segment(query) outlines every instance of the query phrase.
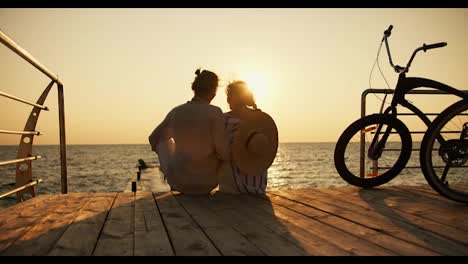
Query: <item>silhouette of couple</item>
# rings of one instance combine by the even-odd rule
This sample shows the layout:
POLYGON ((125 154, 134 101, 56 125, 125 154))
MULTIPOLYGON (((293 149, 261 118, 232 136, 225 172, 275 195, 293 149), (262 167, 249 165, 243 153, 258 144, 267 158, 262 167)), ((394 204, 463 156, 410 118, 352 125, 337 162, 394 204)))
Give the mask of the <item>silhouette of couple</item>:
POLYGON ((267 170, 274 160, 278 146, 278 134, 276 126, 272 118, 257 108, 253 95, 244 81, 233 81, 226 87, 227 101, 232 111, 223 114, 222 110, 218 107, 210 104, 216 94, 219 82, 218 76, 210 71, 198 69, 192 87, 195 96, 189 101, 172 109, 165 118, 154 130, 148 138, 153 151, 157 152, 160 163, 160 168, 171 189, 186 194, 208 194, 219 185, 219 192, 228 193, 249 193, 260 194, 264 193, 267 185, 267 170))

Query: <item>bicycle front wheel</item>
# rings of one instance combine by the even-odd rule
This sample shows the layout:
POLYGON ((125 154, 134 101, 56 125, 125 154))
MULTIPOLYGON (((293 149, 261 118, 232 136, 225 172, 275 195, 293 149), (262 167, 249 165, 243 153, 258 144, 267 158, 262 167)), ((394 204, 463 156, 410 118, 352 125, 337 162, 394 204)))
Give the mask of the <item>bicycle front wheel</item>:
POLYGON ((459 202, 468 203, 468 100, 461 100, 452 105, 445 110, 434 120, 424 136, 421 146, 420 155, 421 169, 426 179, 432 188, 445 197, 459 202))
POLYGON ((335 166, 340 176, 348 183, 357 186, 365 188, 369 188, 381 185, 388 182, 398 175, 406 165, 411 154, 412 141, 408 128, 399 120, 389 115, 375 114, 361 118, 353 123, 343 132, 338 141, 335 148, 334 157, 335 166), (381 156, 377 159, 373 159, 369 158, 368 154, 371 143, 376 135, 380 140, 387 128, 391 128, 390 134, 384 147, 381 156), (379 135, 375 134, 379 126, 382 126, 379 135))

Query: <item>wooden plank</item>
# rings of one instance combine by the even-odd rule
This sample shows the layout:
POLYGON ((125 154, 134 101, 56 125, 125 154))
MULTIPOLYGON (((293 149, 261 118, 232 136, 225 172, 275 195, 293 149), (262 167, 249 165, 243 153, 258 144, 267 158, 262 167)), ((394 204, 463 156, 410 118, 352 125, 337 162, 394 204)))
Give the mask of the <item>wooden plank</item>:
POLYGON ((51 199, 55 196, 53 195, 40 195, 25 201, 12 206, 6 208, 0 209, 0 227, 4 223, 16 217, 17 217, 15 212, 20 212, 26 210, 33 210, 32 208, 39 206, 46 200, 51 199))
POLYGON ((134 193, 118 193, 111 210, 110 211, 101 234, 97 242, 93 255, 100 256, 132 256, 134 252, 134 193))
POLYGON ((40 203, 28 207, 28 210, 15 210, 10 213, 11 218, 7 221, 3 222, 0 226, 0 234, 2 234, 0 237, 0 252, 2 252, 6 249, 15 241, 21 236, 34 226, 34 224, 41 220, 42 218, 46 217, 49 211, 53 210, 61 204, 66 198, 61 195, 55 195, 49 199, 47 199, 40 203))
POLYGON ((429 190, 420 188, 415 186, 395 186, 395 188, 401 189, 409 192, 414 193, 423 197, 426 199, 430 199, 433 202, 443 203, 447 205, 448 206, 452 206, 454 205, 459 207, 460 203, 451 200, 441 195, 433 190, 429 190))
POLYGON ((464 192, 468 192, 468 182, 459 182, 461 183, 456 183, 456 187, 458 188, 459 186, 460 190, 466 191, 464 192))
MULTIPOLYGON (((466 224, 462 221, 467 215, 467 207, 459 206, 454 212, 454 209, 448 211, 444 208, 422 202, 417 196, 409 197, 406 192, 400 192, 387 188, 377 188, 379 189, 361 190, 359 194, 352 192, 341 192, 343 195, 352 195, 357 198, 358 206, 368 209, 370 205, 379 212, 383 212, 390 217, 396 218, 397 220, 401 220, 445 237, 463 243, 468 243, 468 233, 464 231, 466 224), (441 216, 443 214, 446 216, 441 216)), ((330 190, 326 190, 316 191, 315 194, 320 195, 321 192, 325 195, 330 195, 330 190)), ((349 201, 347 196, 341 197, 343 201, 349 201)))
POLYGON ((275 200, 274 198, 270 200, 270 197, 263 197, 270 202, 273 209, 272 212, 278 217, 289 221, 296 225, 313 233, 323 239, 349 252, 354 255, 396 255, 397 253, 374 244, 343 231, 331 225, 326 224, 315 219, 299 213, 286 207, 279 205, 280 201, 275 200))
MULTIPOLYGON (((387 189, 379 188, 380 189, 362 190, 360 194, 354 193, 345 193, 345 195, 351 195, 355 197, 360 208, 372 208, 381 213, 384 213, 389 216, 416 226, 457 242, 468 244, 468 232, 464 231, 466 224, 463 220, 468 216, 468 208, 464 207, 460 207, 456 210, 447 211, 443 212, 437 211, 416 199, 417 197, 406 198, 407 193, 398 192, 387 189), (445 218, 437 215, 445 214, 445 218), (430 218, 439 219, 435 221, 430 218)), ((313 195, 320 195, 318 191, 313 195)))
MULTIPOLYGON (((425 201, 429 203, 435 204, 443 207, 458 208, 461 206, 464 206, 464 204, 450 200, 437 193, 430 193, 423 191, 422 191, 418 188, 414 186, 390 186, 392 187, 388 189, 394 189, 399 191, 408 193, 418 197, 419 199, 423 199, 425 201)), ((389 187, 383 187, 383 189, 387 189, 389 187)))
POLYGON ((392 187, 384 187, 378 189, 382 192, 375 192, 376 195, 376 199, 386 199, 386 201, 380 200, 379 202, 384 203, 396 210, 412 214, 416 216, 458 229, 468 231, 468 222, 462 221, 468 217, 468 209, 465 204, 458 203, 429 201, 419 195, 392 187))
POLYGON ((49 211, 46 217, 36 224, 12 244, 8 249, 3 252, 4 255, 37 255, 46 255, 77 215, 82 207, 91 199, 91 195, 86 193, 80 193, 82 194, 64 195, 66 197, 59 206, 49 211))
MULTIPOLYGON (((444 223, 439 223, 431 219, 429 214, 427 217, 422 217, 423 212, 418 216, 410 213, 417 213, 418 202, 413 199, 408 200, 404 195, 401 197, 393 197, 389 195, 379 197, 378 193, 384 193, 390 188, 395 187, 384 187, 366 190, 362 190, 356 187, 355 191, 349 191, 350 189, 343 190, 339 188, 335 188, 319 190, 319 193, 324 193, 324 195, 333 195, 334 192, 336 197, 340 198, 342 202, 351 203, 353 210, 358 211, 359 207, 368 211, 371 210, 391 218, 397 225, 406 227, 406 223, 417 228, 413 233, 423 237, 427 234, 432 234, 432 238, 425 238, 426 241, 432 241, 436 244, 441 244, 445 248, 447 246, 445 241, 449 240, 455 243, 454 249, 465 250, 459 243, 465 244, 467 240, 466 232, 452 227, 444 223), (415 202, 415 209, 411 209, 411 204, 415 202), (423 231, 423 233, 418 233, 418 230, 423 231), (353 207, 355 205, 360 206, 357 208, 353 207)), ((458 207, 460 209, 467 209, 458 207)))
MULTIPOLYGON (((299 211, 306 213, 308 217, 315 219, 329 215, 331 215, 327 212, 315 209, 292 200, 284 200, 284 198, 281 202, 282 206, 292 210, 299 211)), ((267 196, 263 196, 264 199, 265 198, 268 200, 274 200, 275 198, 276 197, 272 197, 267 194, 267 196)), ((261 196, 259 196, 259 197, 263 197, 261 196)))
POLYGON ((160 215, 153 196, 152 192, 137 192, 135 200, 135 255, 139 256, 143 256, 147 255, 152 256, 163 256, 174 255, 174 253, 165 228, 160 215))
MULTIPOLYGON (((313 199, 297 195, 290 191, 276 191, 273 193, 283 197, 294 200, 320 210, 326 211, 332 214, 345 219, 379 231, 436 252, 445 255, 458 255, 466 253, 466 248, 456 243, 431 232, 409 223, 400 217, 390 217, 375 209, 381 205, 376 204, 372 207, 364 210, 362 208, 351 203, 344 203, 339 200, 326 200, 325 198, 313 199)), ((349 199, 356 199, 351 196, 349 199)))
POLYGON ((113 192, 111 197, 109 194, 96 193, 94 197, 88 202, 61 237, 49 253, 49 255, 58 256, 90 256, 95 248, 100 233, 104 225, 105 220, 117 194, 113 192))
MULTIPOLYGON (((358 222, 354 222, 342 217, 334 211, 330 210, 331 214, 327 214, 321 217, 315 218, 318 221, 329 225, 367 241, 383 247, 394 252, 398 252, 398 254, 409 255, 433 255, 437 253, 423 248, 380 232, 358 222)), ((321 210, 326 208, 315 207, 305 210, 302 208, 307 208, 308 206, 303 205, 300 207, 294 207, 286 206, 290 209, 305 215, 309 216, 311 210, 321 210)), ((283 197, 274 195, 268 194, 271 201, 273 201, 284 206, 287 202, 283 197)), ((328 197, 322 197, 320 201, 328 200, 328 197)), ((300 197, 295 197, 299 202, 303 202, 300 197)), ((287 190, 294 194, 296 190, 287 190)), ((315 189, 311 191, 317 191, 315 189)))
POLYGON ((175 196, 178 202, 180 202, 182 206, 200 226, 210 239, 217 247, 221 251, 222 255, 235 256, 248 256, 265 255, 257 247, 229 225, 224 222, 214 213, 203 206, 202 207, 203 202, 209 197, 199 197, 195 196, 191 197, 179 195, 175 196))
POLYGON ((112 202, 114 202, 115 199, 117 194, 116 192, 97 192, 99 193, 94 193, 95 197, 108 197, 113 198, 112 202))
MULTIPOLYGON (((428 202, 432 203, 447 204, 447 200, 443 199, 438 199, 441 197, 435 197, 431 194, 428 194, 424 192, 420 192, 416 190, 412 189, 407 189, 408 186, 392 186, 392 188, 399 189, 406 192, 410 192, 417 196, 419 196, 419 199, 424 199, 428 202)), ((351 191, 347 190, 343 188, 336 188, 335 187, 331 188, 317 189, 318 191, 323 193, 328 194, 335 196, 335 198, 338 198, 344 194, 355 192, 359 192, 360 188, 356 188, 351 191)), ((452 204, 447 205, 450 206, 454 205, 459 206, 459 204, 454 203, 452 204)))
MULTIPOLYGON (((361 225, 333 215, 328 214, 314 219, 318 221, 336 228, 353 235, 366 241, 385 248, 393 252, 397 255, 438 255, 437 253, 396 238, 361 225)), ((268 194, 270 200, 275 203, 282 206, 288 203, 288 200, 279 196, 268 194)), ((296 212, 308 216, 310 210, 303 210, 302 207, 297 209, 292 209, 296 212)), ((333 241, 335 237, 330 237, 331 241, 333 241)), ((289 209, 291 209, 289 206, 285 206, 289 209)))
POLYGON ((440 198, 440 200, 448 199, 439 194, 439 193, 434 190, 428 185, 420 185, 418 186, 406 186, 415 189, 416 189, 421 192, 435 196, 440 198))
POLYGON ((468 184, 465 182, 460 182, 452 183, 454 182, 449 182, 450 186, 450 188, 455 190, 467 193, 468 191, 468 184))
MULTIPOLYGON (((239 213, 239 206, 230 202, 233 199, 238 199, 239 195, 217 194, 216 195, 202 204, 204 206, 213 212, 227 225, 231 226, 253 244, 266 255, 273 256, 283 255, 287 256, 308 255, 304 249, 291 242, 288 238, 279 235, 262 222, 257 222, 246 216, 239 213)), ((270 216, 270 220, 276 217, 270 216)))
POLYGON ((257 198, 253 196, 241 195, 243 196, 233 197, 230 202, 235 205, 237 212, 258 225, 265 225, 275 233, 288 240, 300 248, 304 250, 307 255, 344 256, 351 255, 351 253, 318 236, 313 232, 307 229, 300 227, 293 223, 295 219, 287 220, 276 217, 271 203, 265 200, 257 198))
POLYGON ((210 255, 208 256, 220 255, 220 253, 186 211, 180 205, 176 200, 176 199, 170 191, 161 195, 155 195, 155 199, 161 214, 163 221, 165 225, 176 255, 181 256, 210 255))
MULTIPOLYGON (((424 185, 420 186, 406 186, 399 185, 401 186, 381 186, 377 188, 372 189, 380 189, 384 190, 388 189, 393 190, 398 190, 402 192, 413 194, 415 199, 422 200, 426 203, 433 205, 438 205, 436 206, 431 206, 437 209, 441 207, 446 208, 453 208, 457 211, 460 207, 464 207, 464 204, 459 203, 448 199, 444 197, 432 190, 430 191, 420 191, 428 186, 424 185)), ((323 189, 329 191, 336 191, 342 193, 357 193, 362 189, 357 187, 352 186, 348 186, 343 188, 342 187, 336 188, 337 187, 323 189)))

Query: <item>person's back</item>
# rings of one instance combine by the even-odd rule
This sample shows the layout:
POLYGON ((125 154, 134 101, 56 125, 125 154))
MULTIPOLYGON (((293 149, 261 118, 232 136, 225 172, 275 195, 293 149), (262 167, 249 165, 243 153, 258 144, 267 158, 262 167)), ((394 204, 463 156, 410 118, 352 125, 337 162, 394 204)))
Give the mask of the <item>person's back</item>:
POLYGON ((227 146, 225 146, 224 133, 224 118, 221 109, 205 102, 190 101, 174 109, 169 127, 171 131, 170 135, 174 140, 176 148, 170 163, 173 176, 167 179, 170 186, 177 190, 186 193, 207 193, 217 186, 217 182, 216 171, 219 165, 221 159, 227 160, 227 146))
MULTIPOLYGON (((223 163, 218 173, 219 191, 226 193, 245 193, 264 194, 267 186, 267 179, 268 175, 267 170, 256 173, 248 173, 241 171, 238 164, 234 160, 223 163)), ((229 137, 230 142, 234 142, 234 137, 235 129, 230 129, 230 126, 239 126, 245 117, 252 116, 257 109, 253 95, 248 88, 245 82, 241 81, 235 81, 227 86, 226 95, 227 93, 227 101, 232 111, 228 112, 224 114, 227 121, 228 130, 230 130, 229 137)))
MULTIPOLYGON (((171 188, 180 192, 190 194, 208 193, 217 186, 217 170, 221 160, 228 160, 229 153, 227 137, 225 130, 225 120, 222 112, 220 108, 209 104, 216 93, 217 81, 216 77, 216 84, 211 84, 210 93, 204 93, 195 85, 195 97, 190 101, 184 104, 178 106, 171 110, 164 121, 155 129, 149 138, 154 151, 158 151, 158 144, 172 138, 175 146, 174 151, 169 157, 164 157, 164 154, 158 152, 161 163, 167 162, 168 169, 164 173, 171 188)), ((198 77, 194 83, 196 84, 199 77, 207 75, 205 70, 201 75, 197 70, 198 77)))

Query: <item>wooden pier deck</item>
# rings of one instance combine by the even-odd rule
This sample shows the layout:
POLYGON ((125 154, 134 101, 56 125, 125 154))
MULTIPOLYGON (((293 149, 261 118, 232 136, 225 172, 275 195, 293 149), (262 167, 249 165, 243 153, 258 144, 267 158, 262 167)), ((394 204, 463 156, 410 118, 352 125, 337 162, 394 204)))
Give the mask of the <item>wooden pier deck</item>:
POLYGON ((311 255, 342 256, 355 255, 468 255, 468 206, 444 199, 427 186, 388 186, 367 190, 351 187, 272 191, 263 196, 217 194, 210 196, 187 196, 172 192, 154 193, 150 192, 92 193, 75 193, 63 195, 42 195, 22 203, 0 210, 0 255, 311 255))

